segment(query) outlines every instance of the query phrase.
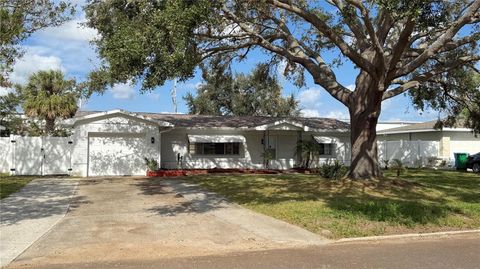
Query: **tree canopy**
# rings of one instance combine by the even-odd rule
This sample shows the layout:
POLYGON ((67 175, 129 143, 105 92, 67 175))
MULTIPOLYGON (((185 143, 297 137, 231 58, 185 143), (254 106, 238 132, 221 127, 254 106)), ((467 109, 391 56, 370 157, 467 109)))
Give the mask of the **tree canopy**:
POLYGON ((16 127, 20 120, 17 114, 17 108, 20 104, 21 99, 19 95, 14 92, 10 92, 6 94, 1 96, 0 97, 0 123, 6 130, 0 130, 0 136, 7 136, 10 134, 10 130, 16 127))
POLYGON ((0 79, 0 86, 5 87, 9 86, 8 78, 8 74, 11 70, 15 60, 21 57, 23 53, 20 44, 34 32, 46 27, 57 26, 69 19, 74 11, 74 7, 69 3, 62 1, 38 0, 34 1, 30 0, 0 0, 0 79))
MULTIPOLYGON (((260 50, 270 57, 269 64, 274 65, 286 61, 285 74, 300 86, 304 84, 304 74, 310 75, 313 81, 348 108, 351 121, 351 149, 352 159, 349 176, 353 178, 369 178, 381 175, 377 158, 376 127, 381 111, 382 101, 409 91, 424 92, 426 88, 437 93, 448 88, 438 88, 434 81, 443 76, 448 77, 456 70, 472 71, 480 58, 478 51, 480 12, 480 0, 330 0, 318 1, 296 0, 200 0, 196 1, 178 0, 153 1, 143 0, 128 1, 122 0, 101 1, 91 0, 86 8, 88 25, 98 30, 100 34, 97 44, 99 53, 105 64, 90 76, 99 86, 130 80, 142 80, 144 91, 160 85, 168 79, 179 77, 184 80, 192 76, 196 66, 221 56, 227 62, 245 59, 250 52, 260 50), (354 90, 350 90, 338 81, 335 67, 347 62, 353 65, 358 69, 354 90)), ((437 95, 429 95, 431 101, 437 95)), ((477 123, 480 119, 472 118, 477 123)), ((458 112, 454 109, 447 112, 458 112)))
POLYGON ((282 97, 282 89, 275 75, 270 74, 269 66, 265 64, 260 64, 255 68, 251 74, 238 74, 234 75, 222 65, 218 65, 207 68, 204 72, 204 76, 205 82, 197 88, 197 92, 195 96, 189 92, 185 97, 190 114, 219 115, 226 115, 247 116, 251 115, 262 116, 274 116, 278 117, 295 116, 299 116, 298 102, 293 95, 286 97, 282 97))

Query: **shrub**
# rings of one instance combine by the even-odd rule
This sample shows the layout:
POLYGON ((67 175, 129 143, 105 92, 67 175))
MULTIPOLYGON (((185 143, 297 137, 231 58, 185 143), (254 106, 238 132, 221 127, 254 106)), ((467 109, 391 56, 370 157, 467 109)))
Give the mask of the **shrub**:
POLYGON ((269 169, 269 165, 270 161, 274 159, 275 155, 274 154, 274 150, 272 149, 265 149, 261 156, 263 159, 264 163, 264 167, 267 169, 269 169))
POLYGON ((385 170, 388 170, 388 168, 390 160, 388 159, 384 159, 382 160, 385 166, 385 170))
POLYGON ((396 173, 397 177, 398 177, 405 172, 406 172, 406 169, 401 160, 397 159, 394 159, 391 167, 396 173))
POLYGON ((158 169, 158 164, 157 160, 153 159, 154 158, 149 159, 145 157, 144 156, 145 163, 148 169, 148 170, 153 171, 159 170, 158 169))
POLYGON ((337 160, 336 159, 333 163, 327 162, 320 166, 318 170, 319 174, 323 177, 329 179, 340 179, 346 175, 348 171, 347 167, 337 160))

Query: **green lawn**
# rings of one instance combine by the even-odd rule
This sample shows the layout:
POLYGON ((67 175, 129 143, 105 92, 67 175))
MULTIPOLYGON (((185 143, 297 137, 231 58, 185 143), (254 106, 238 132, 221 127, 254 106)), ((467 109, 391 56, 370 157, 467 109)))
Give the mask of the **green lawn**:
POLYGON ((187 178, 207 189, 219 193, 230 200, 254 211, 280 219, 332 238, 339 238, 416 232, 428 232, 463 229, 480 228, 480 175, 466 172, 409 169, 407 173, 400 178, 394 177, 392 172, 386 171, 386 180, 380 181, 360 182, 327 180, 316 175, 290 174, 268 175, 201 175, 187 178))
POLYGON ((11 194, 16 192, 36 177, 30 176, 11 176, 7 174, 1 174, 0 172, 0 199, 2 199, 10 195, 11 194))

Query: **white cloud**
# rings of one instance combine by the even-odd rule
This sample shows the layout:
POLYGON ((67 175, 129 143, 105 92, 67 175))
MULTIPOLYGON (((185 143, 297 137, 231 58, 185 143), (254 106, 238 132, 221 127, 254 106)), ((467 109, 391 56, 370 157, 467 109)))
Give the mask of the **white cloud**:
POLYGON ((318 103, 319 100, 321 96, 321 92, 322 90, 320 88, 312 87, 299 93, 299 99, 301 103, 308 104, 313 104, 318 103))
POLYGON ((347 86, 346 87, 346 88, 352 91, 355 90, 356 85, 355 84, 351 84, 347 86))
POLYGON ((114 99, 125 99, 129 100, 133 99, 133 98, 135 94, 134 86, 130 83, 117 83, 119 84, 115 84, 111 89, 112 94, 114 99))
POLYGON ((24 56, 15 63, 13 67, 13 71, 10 75, 9 78, 11 82, 21 84, 25 84, 27 81, 29 76, 38 71, 43 70, 60 70, 64 72, 66 71, 62 64, 62 60, 58 57, 54 56, 44 56, 31 51, 27 51, 24 56))
POLYGON ((194 90, 198 89, 202 83, 203 82, 190 82, 188 83, 181 83, 177 85, 177 89, 181 89, 194 90))
POLYGON ((305 117, 320 117, 320 114, 318 110, 312 109, 302 109, 301 112, 302 116, 305 117))
POLYGON ((324 115, 324 117, 338 119, 348 119, 349 117, 349 116, 346 112, 338 110, 334 111, 331 111, 324 115))
POLYGON ((329 111, 325 113, 321 113, 319 110, 313 109, 302 109, 301 112, 302 116, 305 117, 321 117, 339 119, 337 120, 344 119, 348 119, 349 117, 348 113, 338 110, 329 111))
POLYGON ((75 19, 77 20, 72 20, 65 23, 60 26, 56 27, 50 27, 43 30, 39 32, 40 37, 43 38, 60 40, 75 41, 79 41, 81 42, 94 40, 98 35, 98 33, 95 29, 84 26, 85 20, 83 19, 75 19))

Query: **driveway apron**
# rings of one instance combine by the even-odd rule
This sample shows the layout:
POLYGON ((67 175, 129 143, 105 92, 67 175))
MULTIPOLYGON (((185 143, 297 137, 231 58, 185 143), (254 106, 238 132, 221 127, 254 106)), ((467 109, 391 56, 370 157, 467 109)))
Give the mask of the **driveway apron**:
POLYGON ((5 266, 13 260, 47 232, 64 217, 67 212, 78 182, 70 179, 54 178, 44 178, 33 180, 18 192, 13 194, 6 198, 0 200, 0 267, 5 266))

